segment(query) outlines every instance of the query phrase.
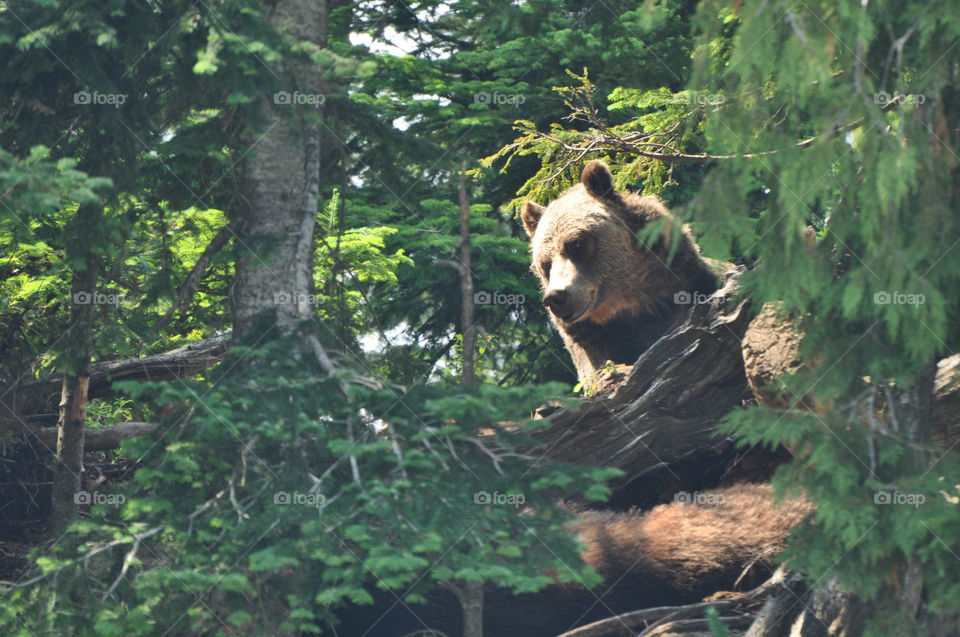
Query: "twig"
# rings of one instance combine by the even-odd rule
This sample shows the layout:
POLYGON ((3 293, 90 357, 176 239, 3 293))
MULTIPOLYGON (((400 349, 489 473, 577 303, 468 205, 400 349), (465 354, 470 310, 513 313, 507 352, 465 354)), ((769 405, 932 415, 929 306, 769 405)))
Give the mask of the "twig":
POLYGON ((135 558, 141 543, 145 539, 160 532, 164 528, 162 525, 153 528, 146 532, 134 535, 134 541, 133 545, 126 555, 122 566, 120 572, 104 594, 101 599, 102 602, 107 600, 113 593, 129 569, 130 565, 135 558))
POLYGON ((659 607, 630 612, 589 624, 564 633, 558 637, 603 637, 620 632, 624 629, 633 629, 653 621, 641 634, 646 635, 653 634, 648 631, 668 626, 676 626, 680 618, 705 610, 711 607, 721 609, 747 606, 783 587, 787 579, 787 572, 780 567, 767 581, 752 590, 729 598, 674 607, 659 607))
MULTIPOLYGON (((43 573, 25 581, 12 584, 9 589, 15 589, 24 588, 58 573, 64 569, 82 562, 86 565, 92 557, 107 551, 126 542, 127 538, 118 538, 107 543, 91 551, 80 558, 74 559, 67 562, 50 571, 43 573)), ((133 535, 135 542, 151 536, 165 529, 165 525, 160 525, 138 534, 133 535)))

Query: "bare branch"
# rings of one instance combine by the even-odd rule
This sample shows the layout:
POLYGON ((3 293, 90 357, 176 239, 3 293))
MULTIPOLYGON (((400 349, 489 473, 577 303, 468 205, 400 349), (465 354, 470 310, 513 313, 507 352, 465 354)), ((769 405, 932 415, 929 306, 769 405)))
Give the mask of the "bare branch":
POLYGON ((213 258, 235 233, 239 220, 235 219, 221 228, 204 250, 187 277, 179 292, 175 303, 159 321, 154 328, 159 330, 166 325, 178 314, 182 313, 187 306, 191 302, 197 291, 202 280, 206 273, 213 258))

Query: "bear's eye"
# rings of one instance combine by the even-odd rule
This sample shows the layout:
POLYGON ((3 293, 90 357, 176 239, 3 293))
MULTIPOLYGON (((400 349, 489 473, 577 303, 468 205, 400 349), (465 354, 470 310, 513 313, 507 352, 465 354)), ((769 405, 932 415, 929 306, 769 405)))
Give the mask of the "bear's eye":
POLYGON ((543 274, 544 278, 549 278, 552 261, 546 260, 541 262, 541 270, 543 274))
POLYGON ((587 240, 582 237, 578 237, 567 242, 564 247, 564 251, 568 257, 574 259, 582 257, 586 254, 587 248, 587 240))

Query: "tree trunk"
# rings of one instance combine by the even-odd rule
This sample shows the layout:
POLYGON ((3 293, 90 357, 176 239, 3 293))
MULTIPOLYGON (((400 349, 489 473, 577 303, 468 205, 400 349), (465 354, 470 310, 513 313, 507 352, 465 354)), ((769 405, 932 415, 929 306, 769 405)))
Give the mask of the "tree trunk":
POLYGON ((458 272, 461 295, 461 326, 462 364, 461 383, 465 386, 473 386, 476 382, 475 360, 476 340, 476 326, 474 322, 475 305, 474 300, 472 272, 470 222, 470 203, 465 184, 466 162, 461 165, 459 184, 459 223, 460 237, 458 243, 459 261, 439 260, 438 263, 451 267, 458 272))
POLYGON ((463 616, 463 637, 483 637, 483 617, 484 595, 483 584, 479 582, 463 582, 457 585, 450 585, 460 603, 463 616))
MULTIPOLYGON (((91 355, 91 344, 96 296, 98 258, 91 248, 92 244, 81 240, 70 251, 83 269, 74 271, 71 289, 72 294, 65 350, 60 358, 59 365, 64 371, 59 411, 56 462, 51 493, 51 530, 56 535, 62 534, 76 515, 75 494, 80 491, 83 468, 84 435, 88 398, 89 377, 88 368, 91 355)), ((84 240, 83 233, 98 226, 102 213, 100 205, 80 205, 73 226, 80 231, 76 234, 84 240)))
MULTIPOLYGON (((250 134, 251 149, 246 164, 237 239, 237 271, 232 293, 234 336, 238 342, 252 344, 263 339, 289 335, 303 322, 314 317, 312 273, 315 223, 318 210, 321 139, 320 130, 325 99, 321 78, 323 70, 308 62, 289 63, 280 72, 284 87, 271 97, 261 99, 260 111, 267 128, 250 134)), ((322 48, 326 43, 326 3, 306 0, 280 0, 270 9, 269 20, 276 28, 300 41, 308 41, 322 48)))
POLYGON ((476 334, 474 322, 474 299, 472 273, 470 220, 470 203, 466 188, 465 177, 467 165, 465 161, 461 167, 459 182, 459 209, 460 231, 459 249, 462 267, 460 271, 461 297, 461 319, 463 359, 462 383, 467 386, 471 386, 476 383, 475 360, 475 348, 476 334))

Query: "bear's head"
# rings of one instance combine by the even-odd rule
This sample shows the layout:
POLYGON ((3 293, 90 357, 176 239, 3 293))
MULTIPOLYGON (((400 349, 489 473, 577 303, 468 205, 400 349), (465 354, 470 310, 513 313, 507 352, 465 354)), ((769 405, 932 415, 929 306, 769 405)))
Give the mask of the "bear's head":
POLYGON ((670 283, 670 273, 660 249, 649 250, 638 244, 635 233, 652 220, 663 217, 673 218, 657 197, 623 196, 615 191, 609 167, 601 161, 592 160, 582 170, 581 183, 568 190, 546 207, 527 201, 522 206, 521 219, 531 239, 532 269, 541 281, 544 303, 558 322, 567 325, 584 321, 602 324, 623 313, 652 311, 675 286, 670 283))

